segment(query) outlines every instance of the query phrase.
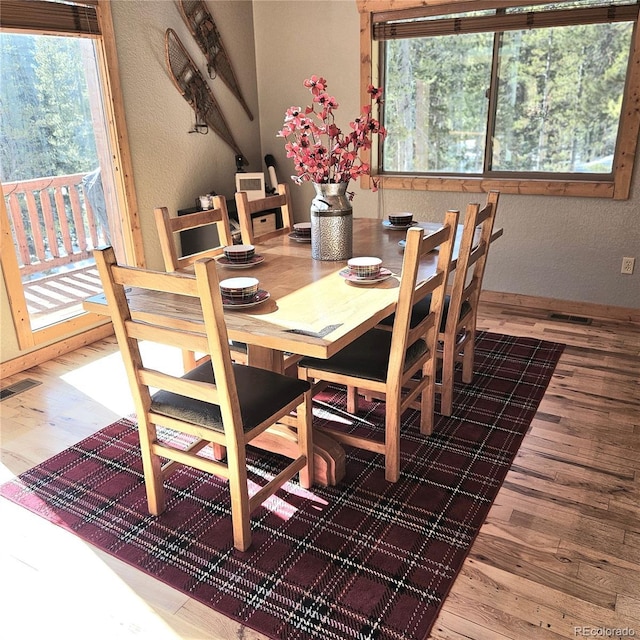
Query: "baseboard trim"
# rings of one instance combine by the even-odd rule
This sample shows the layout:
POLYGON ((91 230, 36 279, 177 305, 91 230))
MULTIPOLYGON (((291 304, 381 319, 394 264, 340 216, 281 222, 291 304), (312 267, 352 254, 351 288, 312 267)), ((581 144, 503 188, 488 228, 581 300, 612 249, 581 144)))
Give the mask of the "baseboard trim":
POLYGON ((99 326, 65 339, 56 342, 41 348, 29 352, 23 355, 8 361, 0 363, 0 378, 4 378, 21 372, 60 356, 105 338, 113 334, 113 327, 110 321, 99 326))
POLYGON ((483 303, 548 311, 550 313, 560 313, 575 316, 583 316, 588 318, 610 320, 640 324, 640 309, 622 307, 584 302, 580 302, 502 292, 488 291, 482 291, 480 299, 483 303))

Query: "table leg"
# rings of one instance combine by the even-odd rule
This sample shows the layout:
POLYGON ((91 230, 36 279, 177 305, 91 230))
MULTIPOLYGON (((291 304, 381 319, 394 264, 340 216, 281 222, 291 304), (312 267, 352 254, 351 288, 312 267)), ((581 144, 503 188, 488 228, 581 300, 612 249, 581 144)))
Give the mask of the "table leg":
MULTIPOLYGON (((315 482, 322 485, 334 485, 341 481, 345 472, 345 452, 340 444, 325 434, 314 432, 314 468, 315 482)), ((253 440, 252 444, 266 450, 293 458, 298 457, 298 449, 295 440, 295 435, 287 424, 295 425, 293 419, 289 420, 285 417, 282 422, 253 440)), ((280 351, 257 345, 248 344, 248 365, 283 373, 284 365, 284 354, 280 351)))
MULTIPOLYGON (((314 431, 314 483, 325 486, 335 485, 341 481, 345 474, 345 452, 340 444, 325 434, 314 431)), ((286 424, 279 424, 272 427, 252 440, 251 444, 265 450, 292 458, 298 457, 299 453, 296 441, 296 434, 286 424)))

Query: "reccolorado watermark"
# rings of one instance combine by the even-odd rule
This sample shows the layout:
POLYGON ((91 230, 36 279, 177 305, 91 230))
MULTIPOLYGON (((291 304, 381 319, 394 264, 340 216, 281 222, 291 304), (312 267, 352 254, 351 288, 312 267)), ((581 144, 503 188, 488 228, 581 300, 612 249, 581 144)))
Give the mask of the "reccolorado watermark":
POLYGON ((581 626, 583 627, 574 627, 574 634, 577 636, 599 638, 615 638, 636 637, 636 631, 632 628, 627 627, 621 628, 593 627, 581 626))

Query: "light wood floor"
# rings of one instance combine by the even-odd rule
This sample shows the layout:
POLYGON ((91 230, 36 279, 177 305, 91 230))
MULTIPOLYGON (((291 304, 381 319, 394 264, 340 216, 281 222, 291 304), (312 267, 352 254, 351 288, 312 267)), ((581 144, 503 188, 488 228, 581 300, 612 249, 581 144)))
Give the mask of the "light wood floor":
MULTIPOLYGON (((640 326, 598 322, 584 326, 548 320, 539 312, 484 305, 479 327, 506 334, 533 336, 567 344, 551 384, 511 470, 433 629, 433 639, 513 640, 594 637, 640 637, 640 326)), ((228 620, 208 608, 108 556, 19 507, 0 498, 0 637, 10 640, 62 639, 252 639, 263 637, 228 620)), ((1 402, 2 428, 1 480, 9 479, 129 412, 128 389, 112 338, 3 381, 3 385, 29 376, 43 384, 1 402)))

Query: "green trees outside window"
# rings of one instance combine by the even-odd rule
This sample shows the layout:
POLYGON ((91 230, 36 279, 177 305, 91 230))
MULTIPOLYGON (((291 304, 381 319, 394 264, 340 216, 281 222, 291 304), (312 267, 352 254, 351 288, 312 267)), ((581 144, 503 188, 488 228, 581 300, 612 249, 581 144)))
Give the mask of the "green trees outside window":
POLYGON ((472 176, 547 175, 564 174, 576 179, 612 174, 634 26, 633 20, 518 29, 477 31, 473 27, 458 34, 382 39, 381 49, 384 78, 385 102, 382 120, 389 133, 382 148, 380 168, 382 174, 463 175, 472 176))

